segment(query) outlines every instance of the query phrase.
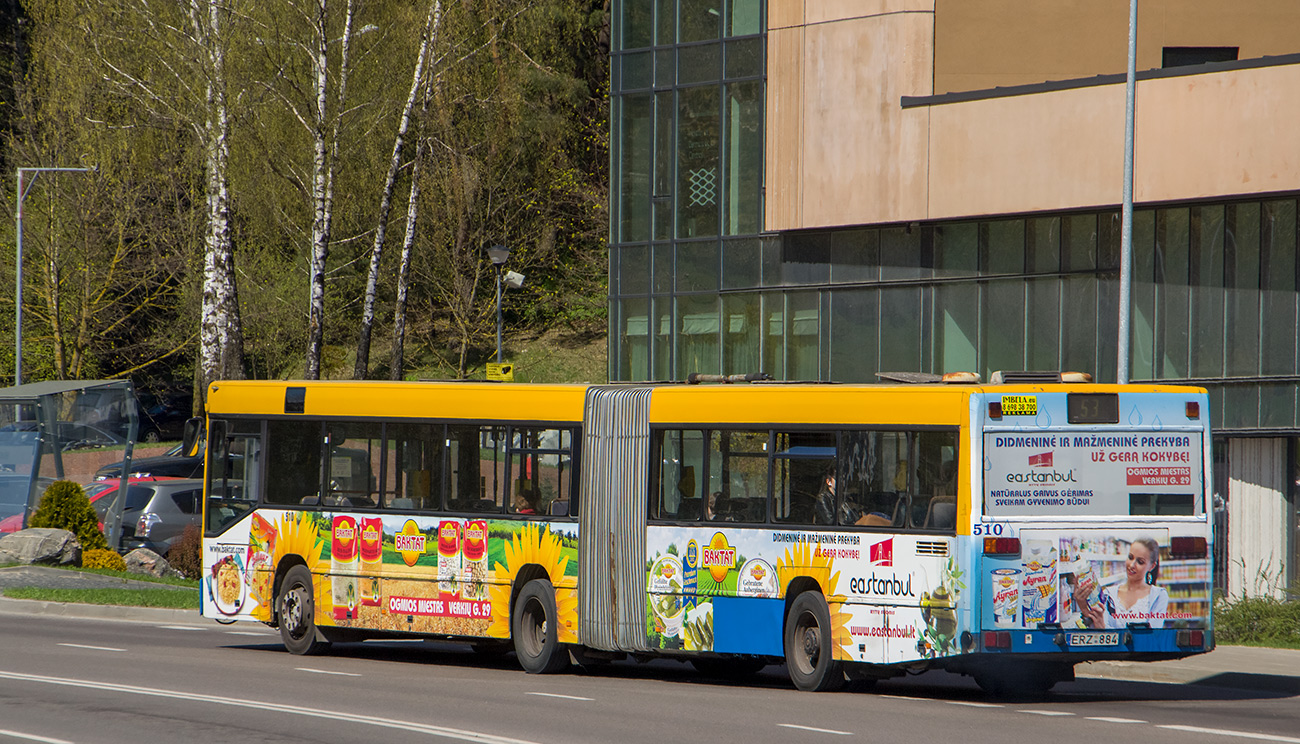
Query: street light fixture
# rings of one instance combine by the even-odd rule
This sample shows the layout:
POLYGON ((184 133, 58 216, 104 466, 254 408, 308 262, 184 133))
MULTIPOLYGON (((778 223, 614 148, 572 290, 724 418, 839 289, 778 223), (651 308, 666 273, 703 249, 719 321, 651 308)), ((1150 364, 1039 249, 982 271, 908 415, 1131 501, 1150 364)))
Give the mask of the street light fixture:
POLYGON ((505 264, 511 252, 505 246, 498 244, 486 249, 490 260, 497 270, 496 287, 497 343, 496 360, 498 365, 503 362, 502 345, 502 308, 503 278, 507 288, 518 289, 522 287, 525 276, 513 271, 503 273, 505 264))
POLYGON ((23 202, 28 191, 42 172, 90 172, 92 168, 56 167, 17 168, 16 241, 15 314, 15 365, 14 386, 22 385, 22 353, 23 257, 23 202), (24 176, 30 172, 31 178, 24 188, 24 176))

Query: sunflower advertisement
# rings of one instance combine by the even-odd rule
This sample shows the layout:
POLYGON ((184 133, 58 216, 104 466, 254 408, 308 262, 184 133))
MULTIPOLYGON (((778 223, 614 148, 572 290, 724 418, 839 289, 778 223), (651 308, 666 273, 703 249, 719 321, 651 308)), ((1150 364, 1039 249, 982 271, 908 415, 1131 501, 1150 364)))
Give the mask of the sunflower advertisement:
POLYGON ((577 525, 572 523, 528 523, 512 520, 445 518, 263 510, 226 532, 221 544, 209 544, 205 556, 204 614, 209 617, 271 621, 274 603, 273 584, 276 568, 286 558, 301 559, 312 573, 317 625, 422 633, 506 638, 510 636, 509 599, 515 574, 526 564, 541 565, 555 589, 560 641, 573 642, 577 640, 577 525))
POLYGON ((812 578, 826 598, 830 612, 834 654, 837 659, 875 663, 897 663, 958 653, 959 617, 958 602, 966 588, 963 571, 951 556, 952 540, 921 540, 907 535, 853 534, 771 530, 719 530, 650 526, 647 537, 646 630, 651 646, 666 650, 771 655, 781 655, 785 588, 798 578, 812 578))

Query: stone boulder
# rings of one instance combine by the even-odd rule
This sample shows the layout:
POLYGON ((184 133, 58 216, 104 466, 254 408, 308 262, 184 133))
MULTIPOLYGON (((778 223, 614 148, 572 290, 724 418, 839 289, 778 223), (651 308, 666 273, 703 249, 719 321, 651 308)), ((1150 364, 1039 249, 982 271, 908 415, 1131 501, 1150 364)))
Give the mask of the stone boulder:
POLYGON ((159 577, 183 578, 183 574, 171 566, 169 562, 162 556, 151 550, 144 548, 136 548, 124 556, 128 572, 159 577))
POLYGON ((50 528, 29 528, 0 537, 0 563, 16 562, 26 564, 80 565, 82 546, 73 533, 67 530, 50 528))

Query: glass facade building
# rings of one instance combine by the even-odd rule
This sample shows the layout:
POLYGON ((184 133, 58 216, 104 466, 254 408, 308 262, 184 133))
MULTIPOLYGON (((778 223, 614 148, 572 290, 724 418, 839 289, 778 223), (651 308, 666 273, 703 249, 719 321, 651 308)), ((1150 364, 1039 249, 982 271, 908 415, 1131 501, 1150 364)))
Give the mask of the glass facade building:
MULTIPOLYGON (((1104 383, 1116 380, 1121 227, 1118 209, 1035 212, 963 219, 771 231, 764 226, 766 5, 762 0, 615 0, 613 7, 609 374, 616 381, 681 380, 691 373, 766 373, 783 380, 875 382, 879 371, 932 372, 1038 369, 1085 371, 1104 383)), ((1299 529, 1300 405, 1300 264, 1297 260, 1297 194, 1234 196, 1138 207, 1134 214, 1130 381, 1197 384, 1210 389, 1212 425, 1226 437, 1277 437, 1281 514, 1299 529)), ((1215 441, 1221 492, 1228 493, 1228 438, 1215 441)), ((1293 527, 1289 555, 1300 556, 1300 538, 1293 527)))

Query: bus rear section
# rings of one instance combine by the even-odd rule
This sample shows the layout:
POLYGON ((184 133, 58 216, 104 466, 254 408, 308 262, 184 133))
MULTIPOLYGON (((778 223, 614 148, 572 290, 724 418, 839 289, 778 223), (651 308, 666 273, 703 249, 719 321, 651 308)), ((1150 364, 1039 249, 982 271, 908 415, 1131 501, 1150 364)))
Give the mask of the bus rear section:
POLYGON ((982 491, 972 499, 971 559, 977 570, 979 634, 973 653, 949 667, 973 674, 982 686, 1002 692, 1011 688, 1045 689, 1057 680, 1071 678, 1074 663, 1095 660, 1159 660, 1183 657, 1212 650, 1212 528, 1207 514, 1210 453, 1208 400, 1203 389, 1132 386, 1073 392, 1041 388, 1014 393, 990 389, 972 399, 974 461, 982 463, 982 491))

